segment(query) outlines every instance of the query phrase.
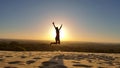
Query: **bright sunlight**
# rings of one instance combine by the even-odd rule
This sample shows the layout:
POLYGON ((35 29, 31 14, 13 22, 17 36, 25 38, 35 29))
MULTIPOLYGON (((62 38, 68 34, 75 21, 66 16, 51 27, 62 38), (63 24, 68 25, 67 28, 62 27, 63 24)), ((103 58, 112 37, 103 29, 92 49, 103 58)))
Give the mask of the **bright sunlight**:
MULTIPOLYGON (((61 28, 61 30, 60 30, 60 38, 61 40, 67 40, 67 35, 66 36, 67 33, 66 30, 64 29, 64 27, 61 28)), ((56 36, 56 31, 54 27, 52 28, 50 33, 51 33, 51 39, 54 40, 56 36)), ((64 26, 64 25, 63 25, 64 26)))

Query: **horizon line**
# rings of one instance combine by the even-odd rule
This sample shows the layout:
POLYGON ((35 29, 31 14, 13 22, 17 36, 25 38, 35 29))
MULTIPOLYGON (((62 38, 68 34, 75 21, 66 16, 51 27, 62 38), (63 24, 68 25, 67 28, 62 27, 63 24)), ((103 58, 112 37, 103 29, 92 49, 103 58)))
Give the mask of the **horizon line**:
MULTIPOLYGON (((63 42, 70 42, 83 43, 97 43, 110 44, 120 44, 120 42, 101 42, 89 41, 77 41, 67 40, 63 40, 63 42)), ((0 38, 0 40, 23 40, 28 41, 26 40, 31 41, 54 41, 52 40, 40 39, 23 39, 11 38, 0 38)))

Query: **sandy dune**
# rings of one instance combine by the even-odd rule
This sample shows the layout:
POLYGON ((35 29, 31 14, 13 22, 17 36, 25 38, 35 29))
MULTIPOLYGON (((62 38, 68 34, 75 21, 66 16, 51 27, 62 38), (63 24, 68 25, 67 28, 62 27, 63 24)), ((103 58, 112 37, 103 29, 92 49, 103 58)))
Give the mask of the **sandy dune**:
POLYGON ((0 51, 0 68, 120 68, 120 54, 115 54, 99 53, 89 53, 73 52, 62 52, 58 51, 50 52, 32 52, 32 51, 30 52, 26 51, 28 52, 23 52, 7 51, 0 51))

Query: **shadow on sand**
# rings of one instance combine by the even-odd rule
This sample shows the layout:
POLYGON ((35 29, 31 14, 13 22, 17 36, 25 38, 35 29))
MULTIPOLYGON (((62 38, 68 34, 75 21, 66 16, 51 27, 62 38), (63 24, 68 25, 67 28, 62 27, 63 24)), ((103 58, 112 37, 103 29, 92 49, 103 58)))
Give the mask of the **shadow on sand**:
POLYGON ((42 62, 42 66, 38 67, 41 68, 68 68, 64 65, 63 56, 64 55, 58 55, 56 56, 55 56, 48 61, 42 62))

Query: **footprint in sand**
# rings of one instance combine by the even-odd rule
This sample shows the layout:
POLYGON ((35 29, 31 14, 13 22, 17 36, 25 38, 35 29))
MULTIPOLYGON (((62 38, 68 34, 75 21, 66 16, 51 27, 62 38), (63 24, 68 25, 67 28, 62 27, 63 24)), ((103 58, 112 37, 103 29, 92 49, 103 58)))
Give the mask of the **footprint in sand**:
POLYGON ((7 57, 14 57, 12 56, 4 56, 7 57))
POLYGON ((18 67, 6 66, 8 67, 3 67, 6 68, 18 68, 18 67))
POLYGON ((106 68, 104 67, 100 67, 102 66, 98 67, 99 68, 106 68))
POLYGON ((53 68, 68 68, 66 66, 62 65, 57 65, 53 68))
POLYGON ((54 65, 59 63, 52 61, 46 61, 41 63, 43 64, 41 65, 45 66, 54 65))
POLYGON ((44 61, 43 63, 42 61, 42 66, 39 66, 39 68, 49 68, 47 67, 52 68, 51 66, 58 64, 59 63, 52 61, 44 61))
POLYGON ((39 66, 39 68, 68 68, 66 66, 58 64, 58 62, 50 61, 44 61, 46 62, 42 62, 42 66, 39 66))
POLYGON ((26 61, 26 64, 30 64, 35 63, 35 60, 30 60, 26 61))
POLYGON ((0 62, 4 60, 3 58, 0 58, 0 62))
POLYGON ((27 56, 19 56, 22 58, 27 58, 27 56))
POLYGON ((19 64, 23 62, 21 61, 11 61, 13 62, 8 62, 8 64, 19 64))
POLYGON ((79 64, 73 64, 73 66, 78 67, 85 67, 89 68, 93 66, 81 64, 77 63, 79 64))

